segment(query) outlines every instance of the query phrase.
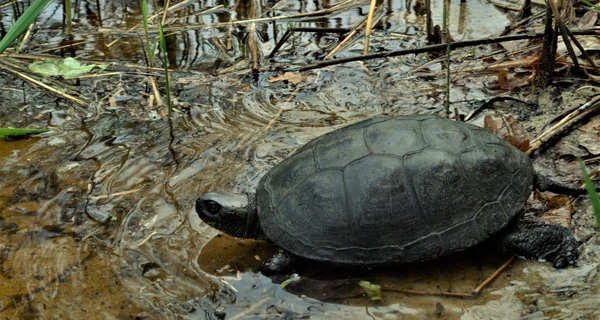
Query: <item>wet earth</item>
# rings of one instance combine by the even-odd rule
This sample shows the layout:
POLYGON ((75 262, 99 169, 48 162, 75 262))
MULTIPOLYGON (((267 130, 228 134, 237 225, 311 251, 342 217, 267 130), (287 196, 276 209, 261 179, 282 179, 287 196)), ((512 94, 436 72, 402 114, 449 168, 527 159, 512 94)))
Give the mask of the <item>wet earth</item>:
MULTIPOLYGON (((53 1, 41 16, 35 35, 27 45, 29 54, 76 55, 80 60, 111 62, 113 66, 94 77, 60 81, 81 94, 87 105, 81 105, 34 86, 8 71, 2 70, 0 127, 47 128, 50 132, 22 140, 0 140, 0 317, 7 319, 162 319, 598 319, 600 246, 588 197, 579 197, 569 204, 569 224, 581 244, 579 266, 558 271, 547 263, 517 259, 475 298, 416 294, 405 290, 468 294, 507 260, 491 243, 434 261, 376 269, 345 270, 325 265, 300 264, 294 268, 300 279, 281 287, 292 273, 265 275, 263 265, 278 249, 265 242, 234 239, 202 223, 193 209, 196 196, 210 190, 238 192, 252 191, 266 171, 311 139, 345 125, 379 115, 443 113, 444 76, 441 63, 426 64, 434 57, 413 55, 344 64, 301 73, 301 82, 273 79, 271 72, 252 73, 247 63, 225 72, 218 51, 211 44, 214 38, 231 39, 230 55, 237 61, 246 62, 243 40, 250 27, 232 26, 231 21, 250 19, 234 0, 219 8, 220 2, 185 2, 166 19, 175 113, 171 119, 164 117, 166 107, 153 101, 150 75, 156 78, 164 93, 164 78, 159 69, 147 69, 139 35, 126 31, 141 22, 138 1, 81 1, 75 8, 74 50, 56 49, 63 40, 61 4, 53 1), (382 301, 371 301, 358 284, 362 279, 383 286, 382 301)), ((496 74, 457 74, 452 80, 451 107, 464 114, 492 97, 506 94, 537 103, 535 109, 503 105, 500 110, 517 116, 532 136, 557 112, 585 101, 595 90, 573 92, 568 88, 506 92, 494 88, 496 74)), ((383 7, 371 41, 372 50, 394 50, 426 44, 421 2, 390 1, 383 7)), ((486 2, 451 5, 451 32, 455 40, 483 38, 498 34, 508 22, 507 15, 486 2)), ((349 28, 366 18, 368 0, 332 14, 256 24, 262 52, 266 57, 289 26, 349 28)), ((337 34, 297 33, 268 63, 274 67, 314 63, 339 42, 337 34)), ((536 163, 567 183, 578 183, 575 159, 559 156, 566 147, 558 143, 534 155, 536 163)), ((255 17, 282 16, 322 10, 340 2, 290 1, 272 9, 274 3, 265 0, 255 17)), ((472 67, 471 57, 493 54, 497 48, 478 47, 475 53, 467 49, 456 58, 461 68, 472 67)), ((354 41, 338 57, 360 55, 363 41, 354 41)), ((12 24, 10 7, 3 7, 3 26, 12 24)), ((433 16, 439 23, 442 3, 432 2, 433 16)), ((577 130, 563 138, 566 144, 577 139, 577 130)), ((18 55, 0 58, 31 62, 18 55)), ((530 208, 538 204, 532 195, 530 208)))

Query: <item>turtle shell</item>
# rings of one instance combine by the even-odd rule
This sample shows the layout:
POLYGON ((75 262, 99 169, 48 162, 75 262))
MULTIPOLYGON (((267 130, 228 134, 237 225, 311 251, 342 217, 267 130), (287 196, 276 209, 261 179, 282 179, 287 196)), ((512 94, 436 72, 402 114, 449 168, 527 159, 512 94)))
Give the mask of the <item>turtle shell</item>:
POLYGON ((532 188, 534 171, 529 157, 485 129, 432 115, 374 118, 350 125, 316 138, 270 170, 262 179, 257 190, 257 205, 260 224, 268 238, 285 250, 301 257, 344 264, 382 264, 426 260, 474 246, 499 231, 521 212, 532 188))

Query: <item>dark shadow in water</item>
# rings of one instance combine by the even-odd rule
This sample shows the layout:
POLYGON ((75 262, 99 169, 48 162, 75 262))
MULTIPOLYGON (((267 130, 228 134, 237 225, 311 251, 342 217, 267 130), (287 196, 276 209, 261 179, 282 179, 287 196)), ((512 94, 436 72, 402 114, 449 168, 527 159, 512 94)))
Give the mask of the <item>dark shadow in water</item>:
MULTIPOLYGON (((234 294, 238 300, 249 301, 248 309, 261 302, 260 298, 248 298, 262 291, 258 289, 261 285, 263 294, 283 296, 291 305, 306 297, 322 302, 326 307, 330 304, 352 306, 372 306, 373 302, 368 299, 358 283, 363 280, 381 285, 385 302, 380 305, 391 305, 399 302, 416 307, 425 303, 430 307, 432 296, 426 297, 398 292, 393 289, 403 289, 433 292, 469 293, 506 261, 507 257, 496 250, 494 243, 485 243, 475 248, 425 262, 378 267, 345 268, 312 261, 300 260, 294 265, 291 271, 268 275, 264 273, 264 261, 268 260, 277 250, 275 246, 259 241, 240 240, 224 235, 219 235, 211 240, 203 249, 198 260, 200 266, 205 272, 228 279, 237 277, 238 282, 229 282, 236 290, 234 294), (291 277, 292 272, 300 275, 300 280, 289 284, 283 290, 279 285, 291 277), (255 281, 242 280, 252 276, 255 281), (276 291, 288 292, 287 296, 276 291), (272 283, 270 288, 267 279, 272 283)), ((483 291, 491 291, 505 286, 514 270, 510 269, 505 271, 491 284, 492 288, 483 291)), ((231 290, 224 285, 212 298, 212 303, 223 311, 223 305, 228 305, 227 301, 219 301, 220 290, 231 290)), ((451 297, 438 297, 442 299, 462 299, 451 297)), ((265 307, 278 308, 277 303, 265 307)), ((478 297, 482 303, 489 298, 478 297)))

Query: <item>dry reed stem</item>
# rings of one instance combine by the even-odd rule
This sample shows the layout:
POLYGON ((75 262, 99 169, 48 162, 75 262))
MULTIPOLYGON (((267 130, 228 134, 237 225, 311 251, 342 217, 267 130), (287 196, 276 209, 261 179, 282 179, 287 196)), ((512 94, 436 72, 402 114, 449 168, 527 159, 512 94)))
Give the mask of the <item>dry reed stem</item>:
MULTIPOLYGON (((571 42, 569 41, 569 37, 566 30, 567 28, 562 17, 559 12, 554 0, 546 0, 558 25, 565 45, 570 56, 575 66, 576 70, 581 70, 578 61, 577 57, 574 52, 571 42)), ((554 44, 554 48, 557 48, 554 44)))
MULTIPOLYGON (((252 23, 266 22, 279 21, 279 20, 304 18, 307 17, 324 15, 338 12, 339 11, 361 5, 361 4, 367 0, 348 0, 330 8, 316 11, 285 16, 270 17, 235 21, 220 23, 210 24, 195 26, 174 27, 170 28, 163 28, 167 35, 169 35, 176 32, 187 31, 209 28, 228 26, 233 26, 252 23)), ((125 34, 122 30, 109 29, 105 28, 101 28, 97 31, 107 34, 125 34)), ((133 29, 128 32, 131 33, 136 30, 133 29)), ((115 39, 111 44, 117 41, 115 39)))
POLYGON ((69 44, 56 47, 53 47, 41 50, 35 51, 36 54, 39 54, 44 53, 49 51, 53 51, 58 49, 67 48, 82 44, 86 43, 86 40, 82 40, 84 41, 79 41, 69 44))
POLYGON ((377 0, 371 0, 368 16, 367 21, 365 33, 365 40, 363 54, 368 54, 369 50, 369 46, 371 31, 373 24, 373 17, 377 0))
POLYGON ((163 106, 162 101, 160 97, 160 93, 158 89, 158 87, 154 78, 155 77, 150 76, 148 79, 151 85, 154 97, 155 97, 157 107, 158 106, 163 106))
POLYGON ((600 96, 598 96, 574 110, 530 142, 530 147, 525 153, 529 155, 533 154, 537 150, 544 144, 565 131, 576 123, 589 116, 600 109, 600 96))
POLYGON ((353 38, 364 25, 365 27, 366 21, 364 21, 361 23, 352 31, 335 47, 331 50, 329 54, 326 55, 323 59, 323 60, 327 60, 340 50, 342 46, 343 46, 353 38))
POLYGON ((120 75, 123 73, 121 72, 116 71, 114 72, 97 73, 93 74, 85 74, 77 76, 78 79, 84 79, 97 78, 110 76, 115 75, 120 75))
POLYGON ((30 24, 19 45, 18 51, 22 51, 24 49, 25 45, 29 39, 34 26, 34 23, 30 24))
MULTIPOLYGON (((323 60, 328 60, 353 38, 354 36, 358 34, 361 29, 365 27, 365 26, 368 22, 368 17, 364 20, 353 29, 342 41, 323 58, 323 60)), ((374 11, 377 12, 382 8, 382 5, 381 5, 374 11)))
MULTIPOLYGON (((566 25, 563 18, 560 14, 557 6, 554 0, 547 0, 549 4, 555 18, 559 25, 565 46, 566 46, 576 68, 580 69, 577 57, 575 54, 570 42, 569 39, 576 45, 584 57, 594 70, 598 76, 600 75, 600 71, 592 59, 587 52, 566 25)), ((585 72, 582 68, 581 70, 585 72)))
MULTIPOLYGON (((248 39, 247 37, 248 45, 249 56, 251 63, 251 69, 256 72, 258 72, 260 65, 260 57, 259 42, 257 37, 256 24, 255 22, 249 24, 248 29, 248 39)), ((249 17, 250 16, 253 20, 256 16, 256 12, 257 8, 255 0, 250 0, 249 6, 247 8, 249 17)))
POLYGON ((169 10, 170 0, 167 0, 167 1, 164 6, 163 15, 162 14, 161 24, 162 24, 164 28, 164 26, 166 19, 167 14, 169 10))
MULTIPOLYGON (((178 3, 170 7, 165 11, 173 11, 182 7, 184 7, 191 1, 184 1, 180 3, 178 3)), ((205 14, 210 12, 221 8, 225 6, 219 5, 214 7, 198 13, 197 15, 205 14)), ((141 26, 142 23, 138 23, 127 31, 128 33, 132 33, 141 26)), ((115 39, 106 46, 110 47, 120 40, 121 39, 115 39)), ((149 21, 158 17, 158 13, 148 17, 148 21, 149 21)))

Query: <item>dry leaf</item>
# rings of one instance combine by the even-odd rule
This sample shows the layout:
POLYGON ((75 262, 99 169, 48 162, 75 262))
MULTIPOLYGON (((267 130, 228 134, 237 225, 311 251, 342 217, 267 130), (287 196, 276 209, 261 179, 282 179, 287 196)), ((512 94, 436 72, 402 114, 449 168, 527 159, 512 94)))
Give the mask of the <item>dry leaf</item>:
POLYGON ((598 19, 598 15, 596 11, 587 11, 579 20, 577 24, 577 28, 582 29, 586 29, 594 27, 598 19))
POLYGON ((524 152, 528 150, 530 146, 530 142, 529 139, 520 140, 520 139, 510 135, 506 135, 503 139, 520 150, 524 152))
POLYGON ((546 194, 545 197, 547 201, 548 210, 542 213, 539 217, 543 220, 556 225, 561 225, 567 227, 570 225, 571 217, 575 211, 572 205, 574 198, 572 197, 561 195, 552 195, 546 194))
POLYGON ((499 118, 493 119, 495 118, 488 113, 484 118, 484 127, 522 151, 525 151, 529 148, 530 142, 527 132, 523 129, 513 116, 499 118))
POLYGON ((527 203, 529 209, 535 212, 537 217, 551 224, 560 225, 567 227, 569 227, 572 216, 575 211, 572 205, 574 198, 569 196, 559 195, 554 195, 550 193, 543 193, 536 190, 533 197, 527 203))
POLYGON ((525 39, 523 40, 518 40, 502 42, 500 44, 505 50, 509 52, 521 49, 526 47, 529 46, 530 41, 529 39, 525 39))
POLYGON ((502 124, 502 120, 495 120, 490 114, 486 114, 484 118, 484 128, 493 133, 497 133, 502 124))
POLYGON ((277 75, 269 77, 269 82, 286 81, 287 81, 293 84, 297 84, 303 80, 303 78, 301 75, 290 72, 287 72, 282 75, 277 75))
MULTIPOLYGON (((590 154, 595 155, 600 155, 600 120, 594 118, 585 124, 578 128, 578 131, 582 132, 577 138, 578 147, 580 146, 586 149, 590 154)), ((577 156, 581 156, 580 154, 576 154, 577 156)))
POLYGON ((584 132, 577 137, 577 143, 581 146, 585 148, 589 153, 593 155, 597 155, 600 154, 600 136, 597 135, 599 134, 588 132, 584 132))
POLYGON ((498 74, 498 79, 497 88, 510 91, 514 90, 516 88, 525 86, 530 84, 534 76, 528 76, 520 78, 516 77, 512 79, 509 79, 506 70, 500 70, 498 74))
MULTIPOLYGON (((600 51, 600 37, 593 35, 587 36, 577 36, 577 39, 583 48, 586 52, 595 51, 600 51)), ((564 56, 568 54, 567 48, 562 39, 558 41, 557 50, 557 55, 564 56)), ((573 49, 576 56, 580 56, 581 53, 577 46, 573 45, 573 49)))

